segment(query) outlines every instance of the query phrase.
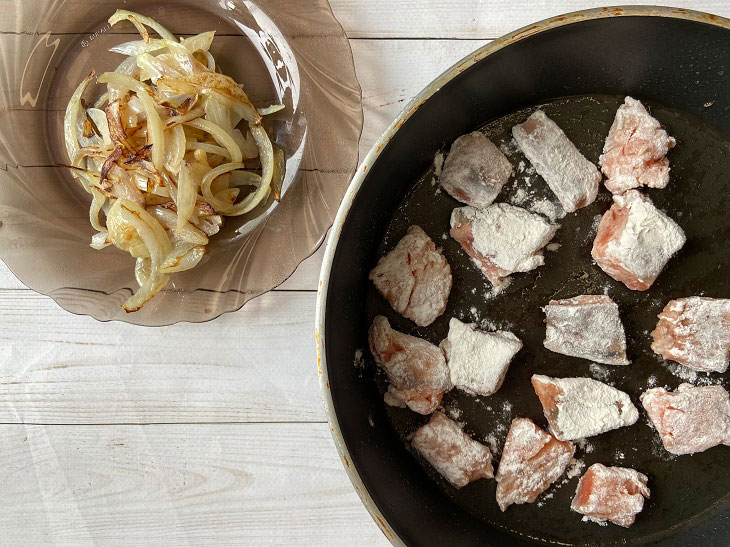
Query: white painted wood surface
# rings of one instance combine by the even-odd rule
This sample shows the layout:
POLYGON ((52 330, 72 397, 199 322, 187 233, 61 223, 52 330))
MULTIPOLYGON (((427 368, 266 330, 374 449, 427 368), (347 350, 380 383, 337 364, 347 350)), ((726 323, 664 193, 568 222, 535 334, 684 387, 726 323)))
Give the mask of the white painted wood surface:
MULTIPOLYGON (((368 545, 388 544, 359 501, 342 468, 326 425, 317 383, 312 323, 321 249, 278 289, 249 303, 242 310, 202 325, 178 325, 155 330, 73 316, 25 287, 0 263, 0 545, 368 545)), ((505 1, 483 0, 330 0, 350 39, 363 94, 365 125, 360 149, 364 155, 382 130, 413 95, 454 62, 491 39, 536 20, 601 3, 595 2, 532 0, 505 1)), ((673 0, 672 4, 730 16, 730 1, 673 0)))

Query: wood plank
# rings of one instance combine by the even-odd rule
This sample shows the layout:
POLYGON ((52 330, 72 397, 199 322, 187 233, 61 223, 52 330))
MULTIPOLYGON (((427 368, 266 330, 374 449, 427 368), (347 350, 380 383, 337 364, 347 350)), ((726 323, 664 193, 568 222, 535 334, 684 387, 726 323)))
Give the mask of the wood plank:
MULTIPOLYGON (((607 6, 606 0, 512 0, 508 2, 492 0, 433 0, 426 3, 415 0, 331 0, 332 9, 350 38, 403 38, 492 39, 537 21, 576 10, 607 6)), ((672 0, 671 6, 702 11, 730 18, 730 0, 672 0)), ((631 5, 657 5, 656 0, 632 0, 631 5)))
MULTIPOLYGON (((403 38, 493 39, 513 30, 543 19, 578 10, 606 6, 604 0, 514 0, 507 2, 492 0, 433 0, 427 3, 415 0, 329 0, 333 12, 350 38, 403 38)), ((96 0, 93 10, 85 0, 66 0, 60 10, 52 0, 30 4, 7 0, 0 0, 0 12, 10 14, 0 20, 0 32, 30 31, 39 33, 64 31, 78 33, 93 40, 95 32, 134 34, 132 27, 125 24, 108 30, 105 20, 119 5, 119 0, 96 0), (49 7, 53 15, 39 18, 49 7), (28 9, 29 5, 46 7, 28 9)), ((144 13, 156 18, 173 32, 189 34, 215 29, 221 34, 235 32, 235 28, 221 19, 220 12, 174 4, 143 9, 144 13)), ((730 18, 730 2, 726 0, 675 0, 670 4, 677 8, 693 9, 730 18)), ((307 19, 312 34, 320 33, 327 28, 316 23, 322 19, 308 3, 303 2, 296 5, 296 17, 307 19)), ((266 5, 274 5, 273 12, 279 12, 286 26, 293 4, 287 0, 270 0, 266 5)), ((656 5, 656 0, 633 0, 632 5, 656 5)))
POLYGON ((364 126, 360 144, 360 156, 362 160, 373 144, 413 96, 419 92, 436 77, 462 58, 488 42, 487 40, 468 40, 460 41, 438 40, 356 40, 351 42, 357 75, 363 91, 364 126))
POLYGON ((121 542, 128 545, 230 545, 383 545, 388 544, 365 510, 345 474, 325 424, 94 426, 0 426, 0 483, 4 488, 0 501, 0 525, 2 545, 112 545, 121 542))
POLYGON ((26 289, 25 285, 18 279, 2 261, 0 261, 0 290, 6 290, 10 289, 15 290, 21 290, 26 289))
POLYGON ((160 328, 145 328, 116 322, 100 323, 88 317, 74 316, 57 307, 50 299, 27 290, 0 290, 0 423, 136 423, 325 421, 317 375, 312 322, 316 297, 315 293, 289 292, 269 293, 250 302, 239 312, 227 314, 212 322, 197 324, 186 323, 160 328))

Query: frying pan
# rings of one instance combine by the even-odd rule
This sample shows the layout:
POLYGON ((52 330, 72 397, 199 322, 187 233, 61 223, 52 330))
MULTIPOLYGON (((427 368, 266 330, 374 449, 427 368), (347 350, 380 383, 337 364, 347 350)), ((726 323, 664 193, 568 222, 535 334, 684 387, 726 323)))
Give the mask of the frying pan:
MULTIPOLYGON (((585 523, 568 508, 578 477, 567 477, 553 494, 501 513, 494 502, 494 481, 477 481, 460 490, 453 489, 410 449, 408 435, 428 418, 383 404, 383 382, 367 351, 367 329, 374 314, 385 314, 397 329, 437 342, 446 337, 449 316, 508 323, 525 343, 499 392, 490 398, 473 398, 453 390, 444 398, 443 407, 458 414, 467 432, 481 441, 496 433, 501 444, 508 419, 526 415, 545 428, 539 404, 529 384, 529 374, 540 372, 555 376, 594 376, 628 392, 638 406, 638 395, 651 383, 676 388, 682 372, 662 362, 647 349, 647 335, 666 300, 694 294, 730 298, 727 212, 730 198, 730 20, 684 9, 624 7, 580 11, 531 25, 488 44, 452 67, 414 98, 373 147, 356 174, 331 230, 321 275, 316 330, 319 372, 331 429, 344 466, 361 499, 389 540, 395 545, 727 545, 730 540, 730 474, 726 470, 729 448, 720 446, 694 456, 670 457, 661 447, 644 414, 637 424, 596 437, 578 453, 585 466, 595 462, 633 467, 649 475, 653 495, 631 529, 585 523), (433 157, 462 134, 481 128, 496 142, 507 143, 510 125, 524 119, 537 106, 544 107, 588 158, 595 162, 616 108, 626 94, 641 99, 679 142, 670 155, 672 174, 669 188, 651 192, 652 199, 678 221, 688 234, 688 243, 650 290, 639 294, 611 281, 589 259, 594 218, 607 210, 610 199, 605 189, 593 205, 561 220, 562 248, 546 257, 546 266, 518 277, 498 299, 487 295, 489 285, 469 264, 454 241, 438 237, 448 230, 448 213, 459 204, 431 185, 433 157), (454 271, 454 288, 445 314, 423 330, 391 310, 370 285, 366 276, 379 257, 396 243, 410 223, 420 224, 443 249, 454 271), (632 364, 627 367, 589 367, 587 362, 542 350, 544 330, 540 308, 552 296, 559 298, 605 290, 618 302, 626 328, 632 364)), ((698 382, 724 383, 723 375, 689 378, 698 382)), ((498 197, 502 202, 517 180, 498 197)))

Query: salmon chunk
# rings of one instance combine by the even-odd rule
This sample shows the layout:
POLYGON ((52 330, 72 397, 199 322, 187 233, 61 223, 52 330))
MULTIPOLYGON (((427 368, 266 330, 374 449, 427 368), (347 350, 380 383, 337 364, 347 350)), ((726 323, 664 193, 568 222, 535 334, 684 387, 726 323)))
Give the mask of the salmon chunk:
POLYGON ((641 395, 640 400, 661 438, 663 445, 669 453, 680 455, 701 452, 721 444, 730 445, 730 398, 727 391, 720 385, 699 386, 683 383, 673 393, 659 387, 650 389, 641 395))
POLYGON ((652 333, 653 341, 651 346, 655 353, 695 370, 709 372, 725 372, 728 368, 730 353, 730 299, 721 299, 698 297, 690 297, 670 301, 659 315, 659 322, 652 333))
POLYGON ((572 212, 590 204, 595 200, 602 177, 596 166, 583 156, 556 123, 541 110, 537 110, 523 123, 512 127, 512 134, 520 148, 537 172, 546 182, 561 203, 566 212, 572 212))
POLYGON ((474 440, 461 430, 458 424, 441 412, 435 412, 428 423, 418 429, 412 436, 412 445, 438 472, 456 488, 460 488, 475 480, 493 477, 492 456, 489 448, 474 440))
POLYGON ((454 386, 472 394, 488 396, 496 392, 501 386, 512 358, 522 347, 522 343, 513 333, 506 331, 485 332, 477 329, 476 326, 463 323, 455 318, 451 318, 449 326, 448 338, 440 344, 446 356, 451 380, 454 386))
POLYGON ((614 203, 601 219, 592 250, 592 255, 599 267, 610 276, 633 290, 645 290, 649 288, 673 255, 682 248, 686 240, 683 230, 669 217, 654 206, 649 198, 634 190, 629 190, 623 195, 615 195, 613 199, 614 203))
POLYGON ((600 523, 608 521, 623 527, 627 528, 634 523, 636 515, 643 510, 644 500, 650 497, 647 476, 633 469, 618 467, 608 467, 598 463, 590 466, 579 481, 576 492, 571 504, 571 509, 583 515, 589 520, 600 523))
POLYGON ((539 398, 552 432, 559 441, 572 440, 588 437, 633 424, 639 419, 638 411, 627 394, 604 383, 590 378, 553 378, 541 375, 533 375, 531 381, 534 389, 539 398))
POLYGON ((539 215, 506 203, 498 203, 481 210, 470 207, 457 208, 452 211, 450 236, 457 240, 493 285, 498 286, 504 283, 506 278, 512 273, 530 271, 544 264, 542 248, 550 242, 558 228, 539 215))
POLYGON ((545 348, 560 354, 588 359, 595 362, 613 365, 627 365, 631 362, 626 358, 626 342, 624 330, 619 316, 618 307, 607 295, 581 295, 569 299, 559 300, 551 300, 545 308, 546 336, 544 343, 545 348))
POLYGON ((576 449, 572 443, 560 441, 534 424, 529 418, 517 418, 512 421, 505 443, 496 478, 497 483, 496 498, 500 508, 503 512, 512 504, 531 503, 566 471, 576 449))
POLYGON ((476 131, 457 138, 454 142, 446 159, 439 179, 442 186, 452 197, 464 203, 480 209, 488 206, 493 202, 512 173, 512 166, 504 155, 483 133, 476 131))
POLYGON ((406 406, 415 412, 426 415, 432 413, 440 404, 443 394, 452 388, 447 365, 442 352, 438 347, 424 340, 392 329, 387 319, 382 316, 376 316, 369 331, 369 343, 371 352, 377 364, 385 371, 389 384, 388 390, 384 398, 386 403, 393 406, 406 406))
POLYGON ((409 228, 406 235, 400 240, 394 249, 380 259, 369 275, 376 288, 397 312, 412 320, 419 326, 426 326, 432 323, 445 309, 452 284, 451 268, 443 255, 436 247, 434 243, 420 227, 414 225, 409 228))
POLYGON ((669 136, 656 119, 652 117, 641 102, 626 96, 624 104, 619 107, 603 148, 599 161, 602 170, 606 177, 605 187, 614 194, 621 194, 628 190, 645 186, 655 188, 665 188, 669 180, 669 162, 665 156, 676 143, 675 139, 669 136))

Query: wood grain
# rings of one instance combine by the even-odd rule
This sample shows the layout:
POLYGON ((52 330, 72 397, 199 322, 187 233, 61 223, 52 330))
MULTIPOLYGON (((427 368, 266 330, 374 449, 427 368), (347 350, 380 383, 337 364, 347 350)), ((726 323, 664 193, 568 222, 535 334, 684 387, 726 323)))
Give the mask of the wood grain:
MULTIPOLYGON (((350 38, 407 38, 492 39, 537 21, 569 12, 615 4, 604 0, 513 0, 508 2, 491 0, 434 0, 427 2, 412 0, 331 0, 332 8, 350 38)), ((668 4, 675 7, 703 11, 730 18, 730 2, 726 0, 674 0, 668 4)), ((658 5, 657 0, 633 0, 630 5, 658 5)))
POLYGON ((0 544, 7 545, 290 545, 387 545, 387 541, 369 517, 344 473, 326 424, 271 424, 263 425, 175 425, 94 427, 0 425, 0 544))
MULTIPOLYGON (((492 0, 432 0, 428 2, 413 0, 330 0, 332 10, 350 38, 408 38, 493 39, 513 30, 543 19, 578 10, 612 5, 603 0, 515 0, 508 2, 492 0)), ((0 11, 10 14, 0 20, 0 32, 9 33, 32 30, 41 34, 59 27, 85 35, 97 31, 104 26, 104 21, 120 4, 119 0, 95 0, 95 8, 90 18, 87 0, 67 0, 50 20, 53 24, 25 16, 29 9, 19 12, 18 7, 23 3, 12 0, 0 0, 0 11)), ((146 14, 157 18, 176 33, 184 32, 188 34, 210 30, 201 20, 199 7, 192 8, 179 4, 139 8, 146 14)), ((670 5, 677 8, 693 9, 730 18, 730 2, 726 0, 673 0, 670 5)), ((135 34, 130 26, 121 25, 105 32, 114 33, 135 34)), ((657 5, 656 0, 633 0, 631 5, 657 5)), ((221 22, 218 33, 236 30, 221 22)), ((286 9, 287 0, 278 0, 281 10, 286 9)), ((48 0, 42 0, 52 8, 58 4, 48 0)), ((320 29, 314 24, 311 31, 316 34, 320 29)))
POLYGON ((158 423, 324 421, 325 417, 319 392, 313 337, 314 292, 282 292, 270 293, 252 301, 240 311, 203 324, 181 324, 160 328, 145 328, 116 322, 104 323, 65 312, 49 299, 28 290, 7 289, 0 292, 0 423, 98 424, 103 423, 158 423))

